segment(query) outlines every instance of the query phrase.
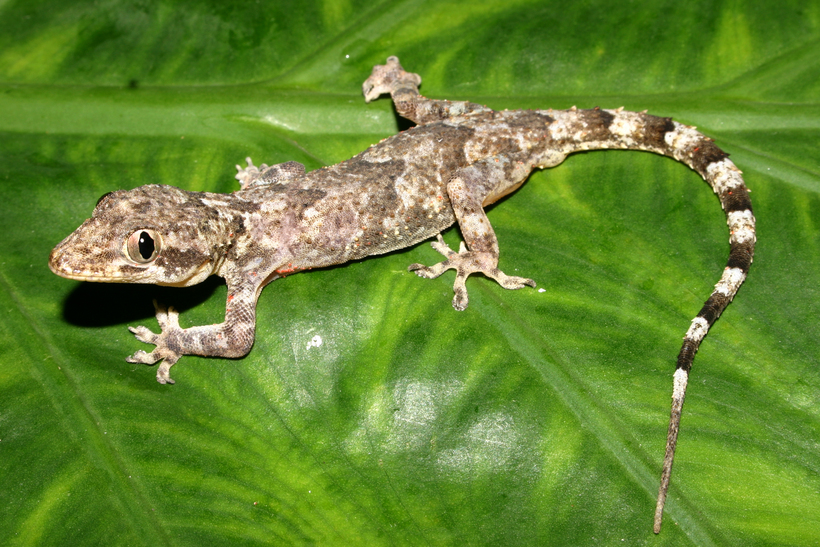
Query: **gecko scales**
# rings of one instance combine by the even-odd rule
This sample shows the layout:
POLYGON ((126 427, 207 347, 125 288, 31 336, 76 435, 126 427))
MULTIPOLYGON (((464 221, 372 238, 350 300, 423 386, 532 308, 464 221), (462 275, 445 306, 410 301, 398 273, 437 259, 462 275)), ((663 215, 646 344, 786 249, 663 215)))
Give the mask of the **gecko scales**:
POLYGON ((103 195, 90 218, 51 251, 49 266, 54 273, 75 280, 189 286, 216 274, 226 280, 228 297, 223 323, 181 329, 176 310, 156 305, 159 335, 144 327, 129 328, 140 341, 156 346, 151 352, 138 351, 126 359, 131 363, 159 364, 156 379, 161 383, 174 383, 168 372, 183 354, 239 358, 249 352, 254 340, 256 302, 264 285, 289 273, 337 264, 406 247, 435 236, 432 246, 446 258, 432 267, 414 263, 408 268, 425 278, 435 278, 450 269, 456 270, 453 305, 458 311, 468 307, 466 278, 480 272, 509 290, 536 285, 531 279, 507 275, 498 269, 499 246, 483 208, 520 187, 533 170, 557 166, 572 152, 601 149, 643 150, 669 156, 688 165, 706 180, 721 201, 730 231, 730 257, 720 280, 685 335, 674 376, 670 424, 655 517, 655 533, 660 530, 689 372, 701 341, 742 285, 752 261, 755 242, 755 218, 741 173, 721 150, 694 128, 642 112, 596 109, 494 111, 475 103, 428 99, 419 94, 420 76, 404 71, 396 57, 390 57, 385 65, 376 66, 362 87, 367 103, 388 92, 399 114, 417 124, 341 163, 309 172, 299 162, 254 166, 249 157, 245 168, 237 167, 241 189, 231 194, 191 192, 164 185, 150 185, 103 195), (439 233, 457 221, 464 240, 457 252, 446 246, 439 233))

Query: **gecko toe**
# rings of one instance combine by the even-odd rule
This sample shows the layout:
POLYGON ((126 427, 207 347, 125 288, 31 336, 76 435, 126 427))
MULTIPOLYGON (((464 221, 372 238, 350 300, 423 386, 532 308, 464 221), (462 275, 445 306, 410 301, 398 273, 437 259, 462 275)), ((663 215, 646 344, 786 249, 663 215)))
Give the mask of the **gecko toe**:
POLYGON ((429 279, 433 279, 438 277, 450 267, 447 260, 442 262, 429 267, 425 266, 422 264, 415 263, 408 266, 408 271, 413 271, 420 277, 429 279))
POLYGON ((152 365, 158 361, 161 357, 155 354, 156 352, 149 353, 142 350, 138 350, 138 351, 131 355, 126 357, 126 361, 130 363, 137 363, 141 364, 152 365))
POLYGON ((142 342, 151 344, 155 344, 159 336, 146 327, 142 326, 132 327, 129 326, 128 328, 130 332, 132 332, 138 340, 142 342))
POLYGON ((170 376, 170 369, 173 364, 168 362, 168 360, 164 360, 158 367, 156 376, 158 383, 163 384, 175 384, 175 382, 170 376))
POLYGON ((534 288, 536 287, 536 282, 532 279, 515 276, 508 276, 502 272, 498 271, 496 275, 490 276, 495 280, 504 288, 514 290, 523 288, 524 286, 528 286, 534 288))
POLYGON ((439 233, 436 241, 431 242, 431 247, 439 253, 448 258, 458 255, 458 254, 467 252, 464 242, 460 242, 459 253, 452 250, 446 243, 442 237, 439 233))
POLYGON ((179 330, 178 313, 174 307, 166 307, 158 303, 155 299, 153 303, 154 303, 156 318, 163 332, 179 330))
POLYGON ((466 285, 467 274, 459 273, 456 277, 454 284, 454 296, 452 304, 457 311, 462 311, 467 308, 469 301, 466 285))

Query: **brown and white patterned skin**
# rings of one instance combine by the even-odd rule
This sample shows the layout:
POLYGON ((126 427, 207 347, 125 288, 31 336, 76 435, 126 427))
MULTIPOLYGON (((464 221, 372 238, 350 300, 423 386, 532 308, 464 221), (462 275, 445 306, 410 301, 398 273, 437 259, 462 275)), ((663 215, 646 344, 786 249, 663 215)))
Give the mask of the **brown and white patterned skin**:
POLYGON ((506 275, 498 269, 498 241, 482 208, 520 187, 533 170, 556 166, 573 152, 603 149, 643 150, 669 156, 686 164, 703 177, 718 195, 730 228, 730 257, 722 277, 685 336, 674 377, 673 405, 655 524, 659 532, 689 370, 702 339, 737 292, 752 262, 755 240, 755 219, 740 171, 710 139, 691 128, 668 119, 619 109, 495 111, 473 103, 426 99, 417 92, 421 77, 404 71, 394 56, 384 66, 376 66, 362 87, 367 102, 389 92, 399 113, 418 125, 388 139, 341 163, 309 172, 298 162, 256 167, 250 162, 237 176, 242 188, 231 194, 195 193, 157 184, 107 194, 99 202, 91 217, 52 251, 49 264, 54 273, 71 279, 187 286, 217 274, 226 280, 228 291, 225 319, 221 324, 181 329, 174 309, 157 306, 160 335, 144 327, 131 328, 138 339, 157 347, 151 352, 137 351, 127 361, 151 364, 163 360, 156 373, 159 383, 172 383, 168 369, 184 354, 230 357, 244 356, 253 345, 256 301, 264 285, 288 273, 337 264, 406 247, 437 235, 433 245, 446 259, 430 267, 414 264, 408 269, 430 279, 449 269, 456 270, 453 305, 458 311, 468 307, 466 277, 479 271, 510 290, 535 285, 531 279, 506 275), (445 245, 439 233, 457 221, 465 241, 457 253, 445 245))

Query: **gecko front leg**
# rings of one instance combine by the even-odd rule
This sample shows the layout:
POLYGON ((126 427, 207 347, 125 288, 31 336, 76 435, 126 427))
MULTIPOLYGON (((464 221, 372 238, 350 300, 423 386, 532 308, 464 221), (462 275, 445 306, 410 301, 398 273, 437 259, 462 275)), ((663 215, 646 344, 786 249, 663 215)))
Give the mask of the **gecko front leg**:
POLYGON ((156 376, 160 384, 171 384, 175 383, 169 374, 171 368, 182 355, 194 355, 228 357, 240 357, 246 355, 253 345, 255 333, 255 290, 245 291, 246 295, 243 299, 241 291, 230 291, 230 286, 225 319, 223 323, 184 329, 179 326, 178 312, 171 307, 166 308, 154 302, 157 320, 162 331, 158 334, 143 326, 128 327, 138 340, 157 346, 152 352, 140 350, 126 358, 126 362, 152 365, 161 360, 156 376))

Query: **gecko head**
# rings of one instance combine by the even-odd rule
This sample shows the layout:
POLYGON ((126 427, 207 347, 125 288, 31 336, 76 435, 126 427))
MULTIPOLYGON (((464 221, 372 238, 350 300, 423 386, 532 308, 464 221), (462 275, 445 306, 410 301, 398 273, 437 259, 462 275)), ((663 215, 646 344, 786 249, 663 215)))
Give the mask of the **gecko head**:
POLYGON ((199 283, 213 273, 218 261, 215 240, 218 236, 213 222, 219 222, 212 208, 203 203, 199 194, 184 191, 170 186, 148 185, 128 191, 115 191, 101 197, 90 218, 52 250, 49 260, 49 268, 56 274, 69 279, 103 282, 144 283, 177 286, 185 286, 199 283))

